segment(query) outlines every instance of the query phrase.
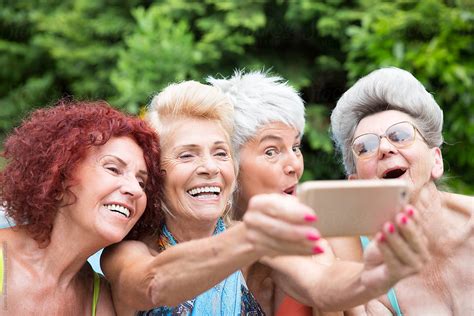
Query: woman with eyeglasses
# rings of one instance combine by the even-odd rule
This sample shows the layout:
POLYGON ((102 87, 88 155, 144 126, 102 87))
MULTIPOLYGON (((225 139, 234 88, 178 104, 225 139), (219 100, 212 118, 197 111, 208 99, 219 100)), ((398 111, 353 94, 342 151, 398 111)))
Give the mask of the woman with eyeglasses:
MULTIPOLYGON (((473 271, 474 257, 474 197, 440 191, 436 183, 443 175, 443 161, 440 147, 443 142, 442 132, 443 112, 432 96, 415 77, 408 72, 397 68, 385 68, 377 70, 362 78, 341 97, 331 115, 332 133, 338 149, 342 152, 345 169, 349 179, 388 179, 397 178, 405 180, 409 184, 410 202, 418 210, 433 259, 425 266, 421 273, 400 281, 388 295, 369 302, 365 307, 369 315, 474 315, 474 275, 473 271)), ((402 261, 407 258, 398 258, 402 261)))

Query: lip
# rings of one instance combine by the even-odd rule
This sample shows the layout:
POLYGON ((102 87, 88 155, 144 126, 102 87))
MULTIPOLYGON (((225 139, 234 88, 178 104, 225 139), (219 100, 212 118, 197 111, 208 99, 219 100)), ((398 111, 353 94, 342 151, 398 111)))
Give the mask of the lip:
POLYGON ((221 194, 223 190, 223 186, 222 183, 201 183, 199 184, 193 185, 186 189, 185 190, 187 193, 190 190, 197 188, 208 187, 212 186, 217 187, 221 190, 221 194))
POLYGON ((296 192, 297 184, 294 184, 290 186, 285 189, 282 190, 283 195, 284 194, 296 196, 296 192), (290 192, 292 193, 287 193, 290 192))
POLYGON ((130 210, 130 214, 128 218, 126 219, 131 219, 134 215, 136 212, 135 213, 135 208, 128 204, 123 202, 112 201, 110 202, 106 202, 102 204, 104 205, 108 205, 115 204, 126 208, 130 210))
POLYGON ((210 204, 218 203, 222 197, 222 196, 224 189, 224 185, 221 183, 211 182, 209 183, 205 182, 207 183, 202 183, 190 186, 189 188, 185 190, 186 195, 190 197, 193 201, 197 201, 200 203, 212 203, 210 204), (190 194, 189 191, 196 188, 201 188, 203 187, 218 187, 220 190, 219 194, 214 197, 215 198, 205 199, 201 199, 190 194))

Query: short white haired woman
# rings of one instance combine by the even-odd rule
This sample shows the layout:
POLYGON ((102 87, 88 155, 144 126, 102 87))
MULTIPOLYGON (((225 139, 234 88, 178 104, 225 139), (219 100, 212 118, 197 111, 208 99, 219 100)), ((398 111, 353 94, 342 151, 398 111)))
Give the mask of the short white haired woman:
MULTIPOLYGON (((240 167, 238 192, 236 200, 237 218, 245 216, 248 203, 256 194, 267 193, 277 193, 283 195, 296 195, 296 186, 303 172, 303 159, 300 146, 305 124, 303 102, 295 90, 279 77, 259 72, 242 73, 237 71, 230 79, 208 79, 212 84, 225 92, 233 102, 235 111, 235 130, 233 143, 240 156, 240 167)), ((265 259, 249 268, 248 274, 253 277, 247 282, 268 314, 273 314, 279 309, 286 309, 280 305, 287 294, 307 305, 314 306, 317 310, 328 311, 341 310, 352 307, 381 294, 401 278, 417 272, 426 259, 426 251, 420 238, 416 236, 420 229, 413 220, 401 214, 399 218, 404 218, 411 224, 407 225, 396 222, 399 232, 386 235, 388 242, 373 243, 371 249, 366 252, 364 265, 355 262, 337 261, 332 264, 318 262, 309 257, 280 257, 272 259, 265 259), (403 254, 410 254, 410 259, 403 263, 392 258, 403 254), (407 241, 401 238, 401 234, 410 236, 407 241), (385 270, 386 274, 380 274, 380 270, 385 270), (395 247, 395 241, 400 243, 395 247)), ((295 308, 286 312, 295 314, 295 308)), ((346 247, 347 240, 341 244, 346 247)))
POLYGON ((473 223, 474 198, 441 191, 435 183, 443 176, 443 162, 440 148, 443 142, 442 131, 443 113, 433 97, 413 75, 406 71, 396 68, 384 68, 372 72, 355 83, 340 99, 331 116, 332 131, 335 142, 342 153, 345 169, 350 179, 373 179, 400 178, 408 182, 410 187, 410 202, 419 210, 420 222, 427 237, 433 260, 425 265, 421 273, 403 280, 396 285, 395 290, 397 299, 390 302, 384 297, 370 302, 367 307, 369 314, 380 315, 404 314, 413 315, 474 315, 474 276, 472 268, 474 263, 474 227, 473 223))

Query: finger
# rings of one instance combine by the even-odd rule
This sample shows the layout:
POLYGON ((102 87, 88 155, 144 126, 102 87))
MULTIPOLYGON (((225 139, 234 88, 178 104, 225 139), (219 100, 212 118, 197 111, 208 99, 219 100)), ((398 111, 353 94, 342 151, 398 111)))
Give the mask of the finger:
POLYGON ((415 224, 421 227, 423 227, 424 222, 425 223, 421 218, 420 213, 411 205, 406 205, 403 210, 403 213, 409 218, 415 222, 415 224))
POLYGON ((299 224, 293 224, 267 215, 262 213, 253 212, 245 215, 244 217, 244 221, 248 228, 255 231, 258 231, 275 240, 283 240, 295 242, 316 241, 320 239, 319 231, 315 227, 299 224))
POLYGON ((317 253, 322 253, 323 251, 319 249, 316 241, 309 242, 303 241, 296 242, 285 240, 281 240, 273 238, 261 232, 257 231, 252 231, 248 234, 253 244, 254 244, 258 251, 263 253, 263 255, 271 256, 280 255, 309 255, 317 253))
POLYGON ((317 217, 314 210, 299 202, 295 197, 278 194, 260 194, 262 195, 257 195, 251 198, 249 202, 248 211, 256 211, 264 213, 272 217, 281 219, 293 223, 307 224, 317 222, 317 217))
POLYGON ((386 243, 392 252, 398 259, 402 264, 409 266, 416 269, 421 269, 421 262, 418 257, 416 253, 413 252, 409 245, 401 235, 392 222, 388 222, 383 225, 383 230, 386 242, 386 243))
POLYGON ((383 260, 388 268, 389 272, 392 271, 396 271, 398 266, 399 268, 401 265, 399 258, 394 254, 390 246, 387 242, 387 240, 384 233, 380 232, 376 234, 375 239, 376 245, 383 257, 383 260))
POLYGON ((324 252, 323 248, 319 246, 317 242, 320 238, 319 233, 314 227, 290 224, 260 213, 246 214, 243 220, 248 229, 248 234, 251 242, 259 249, 267 252, 268 249, 286 254, 316 254, 324 252))
POLYGON ((429 257, 429 254, 427 246, 427 242, 426 238, 422 238, 423 236, 421 229, 415 222, 411 217, 409 217, 403 213, 399 213, 396 217, 397 228, 403 238, 412 250, 413 252, 423 263, 427 261, 429 257))

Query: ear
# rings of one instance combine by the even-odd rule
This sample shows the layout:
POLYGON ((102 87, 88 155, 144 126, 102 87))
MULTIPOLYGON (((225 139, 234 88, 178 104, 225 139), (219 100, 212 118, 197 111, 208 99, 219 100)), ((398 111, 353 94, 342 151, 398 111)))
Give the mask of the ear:
POLYGON ((431 172, 431 175, 432 179, 437 180, 443 175, 444 171, 444 166, 441 151, 439 147, 435 147, 431 149, 434 157, 433 164, 431 172))
POLYGON ((355 174, 351 174, 348 176, 348 180, 357 180, 358 178, 357 174, 353 173, 355 174))

